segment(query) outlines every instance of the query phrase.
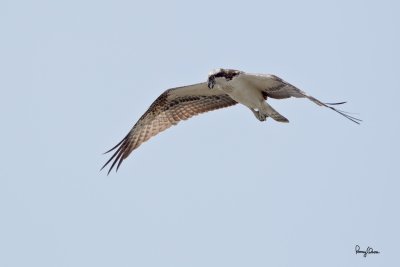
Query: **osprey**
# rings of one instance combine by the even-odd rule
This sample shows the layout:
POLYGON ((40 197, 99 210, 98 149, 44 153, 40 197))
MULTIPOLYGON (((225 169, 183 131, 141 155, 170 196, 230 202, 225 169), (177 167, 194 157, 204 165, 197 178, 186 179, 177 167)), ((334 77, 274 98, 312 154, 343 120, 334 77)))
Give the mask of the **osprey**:
POLYGON ((152 137, 172 126, 178 124, 181 120, 185 120, 199 114, 218 109, 232 106, 238 103, 242 104, 249 108, 258 120, 264 121, 269 117, 276 121, 287 123, 289 120, 279 113, 266 102, 267 98, 281 99, 293 97, 300 98, 307 98, 318 105, 329 108, 340 114, 355 123, 359 124, 361 120, 351 116, 347 113, 331 106, 342 104, 346 102, 334 103, 324 103, 302 91, 289 83, 274 75, 262 74, 253 74, 231 69, 217 69, 209 73, 207 82, 169 89, 159 96, 137 122, 126 136, 116 146, 104 153, 108 153, 117 149, 110 159, 103 165, 102 169, 113 161, 108 173, 108 175, 117 163, 117 171, 124 159, 126 159, 133 150, 152 137))

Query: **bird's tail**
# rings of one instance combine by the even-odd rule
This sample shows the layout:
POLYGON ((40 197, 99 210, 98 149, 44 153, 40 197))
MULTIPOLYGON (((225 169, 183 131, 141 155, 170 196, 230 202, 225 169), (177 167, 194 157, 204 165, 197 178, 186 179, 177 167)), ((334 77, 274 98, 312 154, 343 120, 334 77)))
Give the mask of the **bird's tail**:
POLYGON ((287 123, 290 121, 282 115, 269 105, 268 103, 264 102, 264 104, 262 110, 259 110, 276 121, 280 122, 287 123))

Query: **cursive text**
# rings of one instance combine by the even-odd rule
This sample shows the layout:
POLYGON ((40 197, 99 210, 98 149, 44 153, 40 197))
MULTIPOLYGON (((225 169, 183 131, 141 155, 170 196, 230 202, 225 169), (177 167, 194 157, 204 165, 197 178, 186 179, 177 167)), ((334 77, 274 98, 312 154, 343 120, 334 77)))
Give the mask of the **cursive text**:
POLYGON ((363 257, 366 257, 368 253, 369 254, 378 254, 381 252, 373 250, 373 248, 371 247, 366 247, 368 248, 364 251, 360 250, 360 246, 356 244, 355 249, 356 254, 360 254, 359 253, 363 254, 363 257))

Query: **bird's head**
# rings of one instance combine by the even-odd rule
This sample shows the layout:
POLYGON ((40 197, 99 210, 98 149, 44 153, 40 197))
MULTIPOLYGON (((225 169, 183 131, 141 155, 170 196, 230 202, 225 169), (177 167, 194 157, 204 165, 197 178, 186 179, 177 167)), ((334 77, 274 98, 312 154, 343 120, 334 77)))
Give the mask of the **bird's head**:
POLYGON ((225 69, 219 68, 210 72, 208 76, 208 87, 209 89, 213 89, 216 84, 218 85, 224 82, 226 82, 232 80, 233 78, 241 73, 241 71, 230 69, 225 69))

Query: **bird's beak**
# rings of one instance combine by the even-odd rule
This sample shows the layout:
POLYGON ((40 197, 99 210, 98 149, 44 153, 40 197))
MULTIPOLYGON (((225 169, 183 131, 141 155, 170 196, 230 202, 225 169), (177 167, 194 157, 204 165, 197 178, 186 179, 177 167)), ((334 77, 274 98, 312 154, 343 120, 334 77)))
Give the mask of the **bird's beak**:
POLYGON ((208 82, 208 87, 209 89, 213 89, 215 82, 215 80, 211 78, 210 78, 208 82))

